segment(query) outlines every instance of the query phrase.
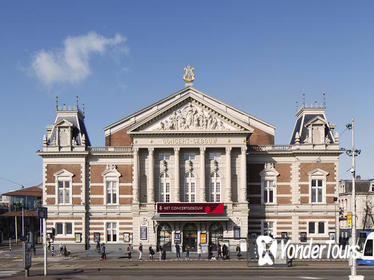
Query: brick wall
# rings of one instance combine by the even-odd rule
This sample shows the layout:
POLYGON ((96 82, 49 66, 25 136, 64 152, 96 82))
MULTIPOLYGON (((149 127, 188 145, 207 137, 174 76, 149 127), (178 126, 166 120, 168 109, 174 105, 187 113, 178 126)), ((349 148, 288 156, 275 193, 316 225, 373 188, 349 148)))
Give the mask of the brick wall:
POLYGON ((126 128, 123 129, 109 135, 105 138, 105 145, 108 146, 129 146, 133 143, 132 142, 131 136, 126 133, 126 128))
POLYGON ((248 141, 250 145, 274 145, 274 136, 263 131, 257 128, 254 128, 254 130, 249 139, 249 141, 248 141))

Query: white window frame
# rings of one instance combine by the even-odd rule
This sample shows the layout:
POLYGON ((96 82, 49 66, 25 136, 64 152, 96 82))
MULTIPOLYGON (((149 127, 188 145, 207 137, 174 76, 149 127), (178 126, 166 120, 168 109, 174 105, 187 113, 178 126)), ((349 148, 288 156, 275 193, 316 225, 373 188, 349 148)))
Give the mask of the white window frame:
POLYGON ((72 186, 73 182, 72 177, 73 179, 74 174, 64 169, 63 169, 55 173, 54 172, 55 182, 55 191, 56 189, 55 196, 55 204, 58 205, 71 205, 72 203, 72 186), (59 203, 59 182, 63 181, 61 182, 68 182, 70 187, 66 188, 65 185, 67 183, 64 183, 63 192, 63 202, 59 203), (66 201, 66 192, 67 188, 69 191, 69 199, 70 200, 66 201))
MULTIPOLYGON (((325 204, 326 202, 326 185, 327 179, 326 177, 329 173, 321 169, 318 168, 308 172, 309 180, 309 203, 312 204, 325 204), (315 201, 317 202, 312 202, 312 180, 322 180, 322 188, 321 186, 322 192, 322 200, 321 202, 315 201)), ((316 200, 318 200, 318 183, 317 185, 316 200)))
POLYGON ((74 236, 74 223, 73 221, 65 222, 61 221, 58 221, 54 222, 54 227, 56 232, 56 236, 74 236), (72 226, 72 232, 71 234, 67 234, 66 231, 66 224, 68 224, 69 222, 72 226), (57 224, 62 224, 62 234, 58 234, 57 231, 57 224))
POLYGON ((327 237, 328 235, 328 222, 327 220, 323 220, 318 219, 314 220, 308 220, 307 223, 307 236, 310 237, 327 237), (320 222, 323 222, 324 224, 324 233, 318 233, 319 225, 320 222), (314 233, 309 233, 310 231, 310 227, 309 229, 310 224, 308 223, 313 222, 314 222, 314 233))
POLYGON ((212 202, 221 202, 222 200, 222 185, 221 178, 218 173, 219 172, 212 172, 209 179, 209 201, 212 202), (219 184, 219 191, 217 191, 217 184, 219 184), (217 195, 219 195, 219 200, 217 199, 217 195))
POLYGON ((277 190, 275 182, 273 179, 265 179, 262 184, 262 203, 265 204, 276 204, 276 192, 277 190), (272 202, 270 202, 270 191, 272 191, 272 202), (266 197, 265 196, 265 191, 266 193, 266 197), (270 188, 270 184, 271 182, 271 186, 270 188), (265 197, 266 199, 266 201, 265 202, 265 197))
POLYGON ((108 221, 106 222, 105 223, 105 229, 104 227, 105 235, 105 239, 107 243, 118 243, 119 241, 119 223, 116 221, 108 221), (108 224, 111 224, 111 241, 108 241, 108 224), (113 241, 113 224, 117 225, 116 226, 116 230, 115 228, 116 234, 116 241, 113 241))
POLYGON ((119 179, 121 175, 118 171, 116 165, 112 164, 108 164, 106 170, 102 173, 103 181, 103 186, 104 204, 107 205, 118 205, 119 203, 119 179), (116 194, 116 201, 117 202, 113 203, 113 185, 112 187, 111 200, 110 204, 108 201, 107 192, 107 184, 110 182, 114 182, 115 186, 114 190, 116 194))
POLYGON ((193 173, 194 172, 187 172, 185 173, 184 188, 184 201, 187 202, 196 202, 196 178, 193 173))
POLYGON ((273 163, 265 163, 264 165, 264 169, 260 172, 261 180, 261 204, 270 205, 278 204, 277 203, 277 177, 279 176, 279 172, 277 172, 275 168, 273 163), (268 187, 266 182, 273 181, 273 188, 272 186, 273 192, 273 202, 269 202, 269 199, 265 204, 265 199, 264 195, 265 189, 269 188, 268 187))
POLYGON ((261 234, 264 235, 265 235, 265 229, 267 228, 268 231, 266 235, 269 235, 269 227, 266 227, 265 224, 273 223, 272 224, 272 235, 275 239, 276 235, 276 221, 274 220, 262 220, 261 223, 261 234))
POLYGON ((171 195, 170 191, 171 187, 170 181, 170 177, 167 172, 164 172, 160 174, 159 183, 159 201, 162 202, 167 202, 165 203, 171 202, 171 195))

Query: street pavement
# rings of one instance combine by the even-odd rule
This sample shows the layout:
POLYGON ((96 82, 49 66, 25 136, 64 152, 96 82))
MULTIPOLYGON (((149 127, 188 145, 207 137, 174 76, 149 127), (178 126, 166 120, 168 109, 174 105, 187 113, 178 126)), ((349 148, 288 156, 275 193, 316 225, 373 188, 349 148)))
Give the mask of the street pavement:
MULTIPOLYGON (((348 279, 349 271, 347 261, 333 262, 321 261, 305 262, 295 262, 295 266, 290 268, 284 266, 258 267, 256 260, 248 263, 246 259, 237 259, 235 255, 231 260, 207 260, 206 256, 202 260, 198 260, 193 255, 191 260, 176 260, 174 254, 169 254, 167 261, 149 260, 147 255, 144 255, 143 261, 137 261, 136 255, 131 261, 124 257, 128 253, 117 250, 109 250, 107 260, 99 260, 99 254, 94 250, 90 251, 72 252, 72 255, 66 258, 62 256, 49 256, 48 261, 48 279, 111 279, 150 279, 154 280, 163 279, 171 279, 175 280, 184 279, 271 279, 348 279)), ((11 252, 2 246, 0 250, 0 279, 24 279, 24 272, 22 268, 22 252, 21 248, 14 247, 11 252)), ((33 264, 30 270, 31 279, 46 279, 43 275, 43 264, 42 249, 38 248, 36 257, 33 257, 33 264)), ((365 275, 365 279, 374 279, 374 267, 359 266, 358 274, 365 275)))

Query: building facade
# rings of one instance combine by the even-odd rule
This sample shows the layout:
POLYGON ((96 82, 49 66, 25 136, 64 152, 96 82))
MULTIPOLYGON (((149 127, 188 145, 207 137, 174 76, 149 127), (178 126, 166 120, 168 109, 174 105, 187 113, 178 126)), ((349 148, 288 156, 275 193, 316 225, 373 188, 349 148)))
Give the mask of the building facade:
POLYGON ((78 108, 58 108, 55 122, 47 128, 47 133, 43 139, 43 149, 37 153, 43 158, 43 204, 49 209, 47 226, 56 228, 55 242, 94 244, 100 235, 100 242, 119 244, 161 245, 172 251, 175 243, 188 244, 194 251, 199 244, 205 247, 210 243, 216 245, 219 240, 227 240, 233 247, 240 239, 258 234, 270 234, 276 237, 287 236, 295 243, 311 238, 321 241, 336 235, 336 203, 334 198, 338 195, 339 138, 332 124, 327 122, 324 106, 302 107, 297 114, 295 126, 289 145, 274 145, 275 126, 237 109, 194 88, 191 83, 187 83, 185 88, 141 110, 105 127, 105 147, 92 147, 84 124, 84 116, 78 108), (200 208, 205 210, 194 212, 190 209, 200 208))
MULTIPOLYGON (((356 231, 374 231, 374 215, 373 211, 374 199, 374 179, 362 180, 358 175, 355 182, 356 198, 356 231)), ((347 220, 353 220, 353 217, 347 219, 347 216, 352 216, 352 180, 341 180, 339 188, 339 220, 340 236, 340 240, 347 240, 351 235, 352 226, 352 222, 347 220)))

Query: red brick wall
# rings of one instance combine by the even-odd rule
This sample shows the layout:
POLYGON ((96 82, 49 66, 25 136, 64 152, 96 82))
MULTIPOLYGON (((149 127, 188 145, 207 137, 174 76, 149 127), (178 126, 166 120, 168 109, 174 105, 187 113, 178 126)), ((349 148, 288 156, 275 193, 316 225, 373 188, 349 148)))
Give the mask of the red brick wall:
POLYGON ((300 166, 300 181, 303 182, 308 182, 309 180, 308 172, 318 168, 323 170, 329 173, 326 178, 328 183, 329 182, 334 182, 336 181, 335 174, 335 163, 301 163, 300 166))
POLYGON ((48 164, 46 168, 47 170, 47 179, 46 183, 55 183, 55 178, 53 174, 62 169, 64 169, 74 174, 73 179, 73 183, 80 183, 82 182, 81 173, 81 165, 79 164, 48 164))
POLYGON ((126 128, 125 128, 109 135, 105 138, 105 145, 108 146, 129 146, 132 144, 132 140, 131 136, 126 133, 126 128))
POLYGON ((249 139, 249 141, 248 141, 250 145, 274 145, 274 136, 263 131, 257 128, 254 128, 254 130, 249 139))

